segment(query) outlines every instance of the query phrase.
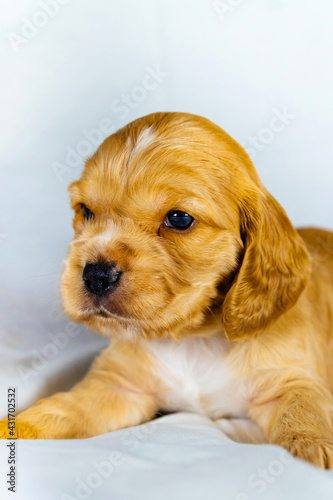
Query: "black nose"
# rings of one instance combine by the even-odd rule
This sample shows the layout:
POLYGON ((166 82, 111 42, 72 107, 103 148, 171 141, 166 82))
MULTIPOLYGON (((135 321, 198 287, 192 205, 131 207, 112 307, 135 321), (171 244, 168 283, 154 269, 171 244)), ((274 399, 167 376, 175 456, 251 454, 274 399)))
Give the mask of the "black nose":
POLYGON ((82 277, 84 282, 85 288, 90 292, 96 295, 103 295, 108 293, 114 290, 118 283, 120 278, 121 272, 116 270, 116 266, 111 264, 101 263, 88 263, 84 268, 82 277))

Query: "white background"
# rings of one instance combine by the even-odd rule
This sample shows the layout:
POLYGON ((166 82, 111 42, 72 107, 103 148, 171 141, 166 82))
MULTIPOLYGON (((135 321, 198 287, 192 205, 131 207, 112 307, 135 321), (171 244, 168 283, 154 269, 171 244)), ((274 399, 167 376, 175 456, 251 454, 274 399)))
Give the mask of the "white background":
POLYGON ((42 352, 52 335, 62 332, 69 321, 62 315, 58 292, 58 283, 67 244, 72 234, 67 185, 71 180, 79 177, 85 154, 80 154, 76 166, 65 165, 68 150, 82 150, 86 133, 98 128, 107 118, 115 129, 140 116, 155 111, 186 111, 206 116, 217 123, 247 148, 252 136, 257 138, 254 162, 266 186, 284 206, 295 225, 314 225, 333 228, 332 186, 333 36, 332 31, 333 5, 330 0, 221 0, 218 7, 213 0, 67 0, 49 0, 49 16, 41 7, 41 2, 17 0, 9 4, 3 0, 1 22, 1 135, 0 254, 0 308, 2 362, 5 366, 4 382, 0 386, 0 410, 5 404, 5 388, 10 384, 19 385, 19 402, 21 407, 40 396, 68 386, 81 375, 83 360, 89 361, 92 351, 103 345, 97 337, 82 330, 75 338, 67 337, 68 344, 48 360, 42 352), (164 75, 152 90, 142 90, 142 81, 147 82, 147 74, 158 66, 164 75), (267 131, 276 113, 284 110, 291 116, 278 132, 267 131), (132 95, 131 104, 119 109, 119 104, 126 94, 132 95), (22 377, 22 367, 34 369, 30 376, 22 377), (59 175, 59 163, 68 168, 63 175, 59 175))

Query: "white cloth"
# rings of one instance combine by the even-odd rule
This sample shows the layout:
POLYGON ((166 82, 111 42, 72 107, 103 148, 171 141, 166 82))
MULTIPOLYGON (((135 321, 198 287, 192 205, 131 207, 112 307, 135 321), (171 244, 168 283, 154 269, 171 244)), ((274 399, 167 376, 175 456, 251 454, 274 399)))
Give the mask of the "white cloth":
MULTIPOLYGON (((4 469, 7 453, 4 441, 0 443, 0 461, 1 465, 0 498, 20 500, 253 500, 259 499, 280 500, 333 500, 333 471, 323 471, 292 457, 279 447, 267 445, 240 444, 232 441, 223 434, 219 428, 221 421, 216 424, 202 416, 186 413, 180 413, 163 417, 144 425, 107 434, 85 440, 46 440, 17 442, 18 469, 17 474, 17 491, 16 495, 6 491, 4 469)), ((228 421, 229 432, 234 426, 237 431, 245 426, 245 421, 228 421)))

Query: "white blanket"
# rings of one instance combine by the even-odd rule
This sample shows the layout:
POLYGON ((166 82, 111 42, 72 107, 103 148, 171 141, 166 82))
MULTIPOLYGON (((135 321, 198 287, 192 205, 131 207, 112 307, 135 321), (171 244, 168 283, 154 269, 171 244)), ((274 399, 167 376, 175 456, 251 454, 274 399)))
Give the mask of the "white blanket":
MULTIPOLYGON (((263 443, 263 438, 255 423, 241 419, 212 421, 199 415, 180 413, 166 416, 144 425, 84 440, 62 440, 16 441, 17 468, 16 473, 16 494, 7 490, 8 457, 9 451, 6 441, 0 441, 0 499, 31 500, 191 500, 252 500, 256 499, 281 500, 333 500, 333 471, 322 471, 302 461, 294 459, 279 447, 260 444, 242 444, 236 443, 263 443)), ((38 325, 38 309, 35 318, 27 313, 21 329, 26 334, 26 344, 22 340, 20 329, 8 329, 1 345, 0 388, 0 418, 6 415, 7 387, 16 386, 19 410, 32 404, 38 399, 60 390, 67 390, 83 376, 92 359, 105 343, 104 339, 87 332, 81 325, 74 329, 74 325, 64 318, 56 322, 54 314, 38 325)), ((8 303, 8 318, 14 315, 8 303)))
POLYGON ((222 421, 214 423, 204 417, 192 414, 182 413, 166 416, 144 425, 111 433, 85 440, 46 440, 17 442, 18 469, 16 494, 6 491, 4 472, 7 455, 6 442, 1 442, 0 452, 1 474, 0 489, 1 499, 32 500, 204 500, 252 500, 256 499, 283 500, 333 500, 333 471, 321 471, 302 461, 293 458, 279 447, 267 445, 240 444, 232 441, 220 430, 219 425, 226 426, 241 437, 247 427, 243 420, 230 422, 222 421))

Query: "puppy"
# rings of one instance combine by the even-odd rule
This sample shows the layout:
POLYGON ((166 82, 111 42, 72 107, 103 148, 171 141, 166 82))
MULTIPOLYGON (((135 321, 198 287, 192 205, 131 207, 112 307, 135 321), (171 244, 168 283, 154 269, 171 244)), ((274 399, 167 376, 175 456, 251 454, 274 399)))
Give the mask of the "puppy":
MULTIPOLYGON (((86 164, 81 179, 70 185, 75 235, 69 249, 61 284, 64 309, 73 321, 86 323, 87 327, 110 338, 110 345, 95 361, 87 376, 68 393, 60 393, 41 401, 18 416, 16 431, 20 438, 84 438, 147 422, 158 410, 199 412, 211 418, 248 416, 259 424, 268 442, 282 446, 293 454, 323 468, 333 468, 333 233, 317 229, 295 230, 283 209, 264 187, 247 153, 228 134, 206 119, 185 113, 157 113, 136 120, 106 139, 86 164)), ((2 437, 6 437, 7 425, 2 422, 2 437)))

